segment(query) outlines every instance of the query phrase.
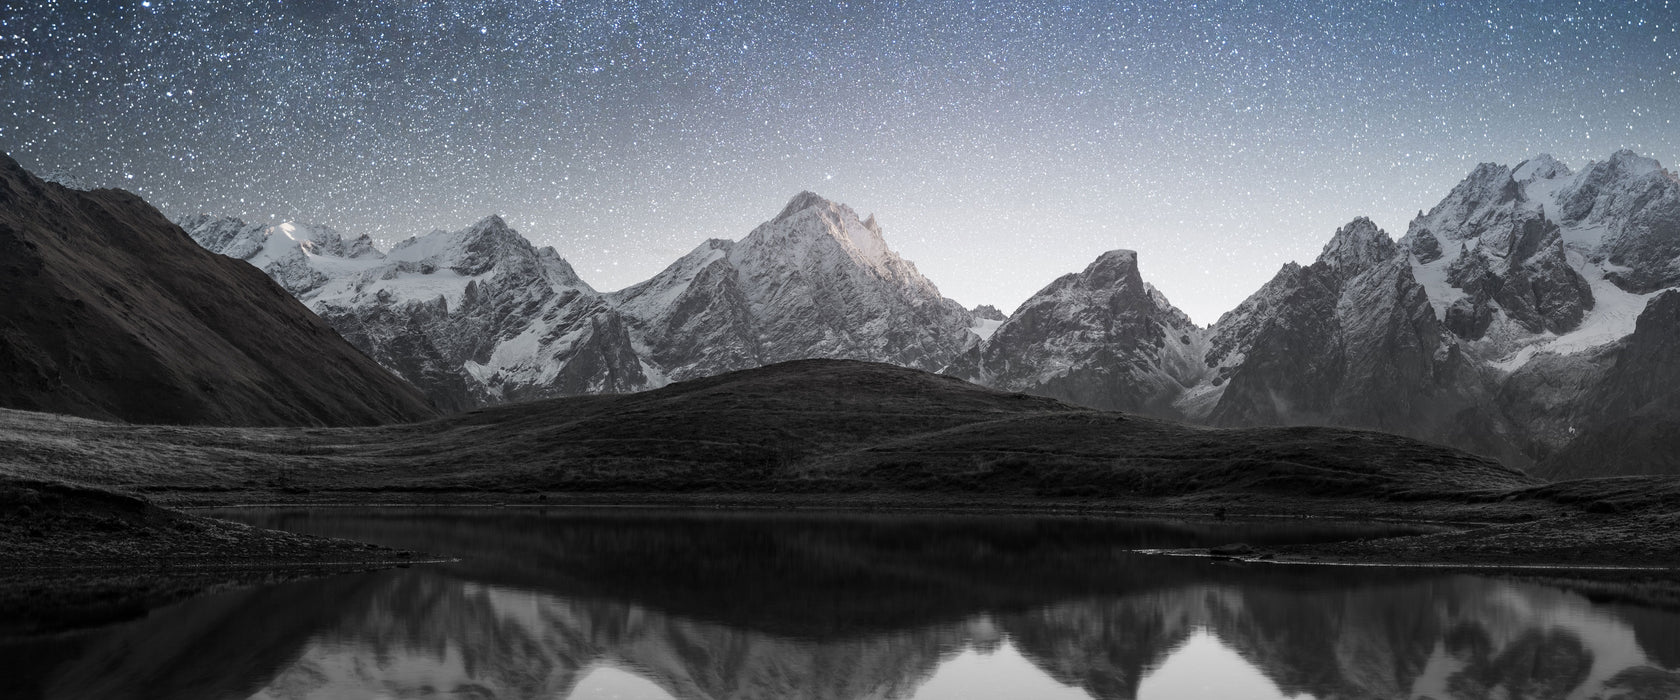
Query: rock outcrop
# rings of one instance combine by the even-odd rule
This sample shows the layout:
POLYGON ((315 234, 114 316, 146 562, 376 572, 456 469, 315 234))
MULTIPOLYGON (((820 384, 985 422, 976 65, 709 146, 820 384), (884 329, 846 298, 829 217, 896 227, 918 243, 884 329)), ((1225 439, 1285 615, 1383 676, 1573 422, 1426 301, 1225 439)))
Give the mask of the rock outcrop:
POLYGON ((1198 362, 1206 335, 1154 288, 1141 280, 1135 251, 1116 250, 1103 254, 1082 272, 1065 275, 1031 297, 979 345, 953 363, 948 372, 989 386, 1050 396, 1093 407, 1173 416, 1173 402, 1206 371, 1198 362))

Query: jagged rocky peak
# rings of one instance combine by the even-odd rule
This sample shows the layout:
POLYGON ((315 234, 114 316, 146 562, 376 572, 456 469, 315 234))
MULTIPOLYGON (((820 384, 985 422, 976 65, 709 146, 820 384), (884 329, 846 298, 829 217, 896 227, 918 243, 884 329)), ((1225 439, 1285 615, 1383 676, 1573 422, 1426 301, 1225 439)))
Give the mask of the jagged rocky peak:
POLYGON ((1095 407, 1177 416, 1171 403, 1188 387, 1198 382, 1207 371, 1201 364, 1206 335, 1160 293, 1141 279, 1136 251, 1115 250, 1102 254, 1081 272, 1064 275, 1029 298, 1015 313, 996 327, 984 344, 963 355, 947 372, 995 387, 1050 396, 1095 407))
POLYGON ((777 217, 757 228, 743 241, 749 248, 756 244, 767 243, 786 248, 803 248, 820 239, 812 238, 825 235, 841 245, 842 249, 857 260, 888 274, 894 272, 888 268, 899 266, 913 266, 899 258, 886 243, 881 227, 872 214, 864 219, 848 206, 827 199, 811 191, 804 191, 793 197, 777 217))
POLYGON ((973 319, 973 323, 970 329, 981 343, 988 340, 995 332, 1009 317, 992 305, 979 305, 970 310, 973 319))
POLYGON ((782 222, 808 209, 817 208, 831 209, 837 206, 835 203, 811 191, 801 191, 789 200, 781 212, 771 220, 771 223, 782 222))
POLYGON ((1348 224, 1338 229, 1319 255, 1318 260, 1341 273, 1345 277, 1351 277, 1395 256, 1398 250, 1394 241, 1372 221, 1365 217, 1358 217, 1348 224))
POLYGON ((370 238, 362 235, 348 241, 337 230, 325 225, 291 221, 271 225, 247 222, 235 217, 216 217, 206 213, 180 219, 176 223, 203 247, 215 252, 263 266, 263 261, 253 259, 266 252, 268 259, 281 258, 294 249, 310 255, 355 259, 384 257, 370 238))
POLYGON ((1116 249, 1104 253, 1086 267, 1078 277, 1078 284, 1087 289, 1100 289, 1135 290, 1146 297, 1148 293, 1138 268, 1138 255, 1134 250, 1116 249))
MULTIPOLYGON (((1334 232, 1313 264, 1306 267, 1294 262, 1286 263, 1270 280, 1231 311, 1225 314, 1208 330, 1209 340, 1202 364, 1214 371, 1210 376, 1211 386, 1200 399, 1202 409, 1210 409, 1225 381, 1238 371, 1261 333, 1299 333, 1324 319, 1299 320, 1312 315, 1296 316, 1306 309, 1316 309, 1318 314, 1327 318, 1346 285, 1364 273, 1400 259, 1402 247, 1367 217, 1357 217, 1334 232)), ((1425 231, 1426 241, 1437 241, 1425 231)))
POLYGON ((1511 178, 1520 183, 1532 183, 1539 180, 1549 180, 1574 175, 1573 171, 1565 164, 1557 160, 1549 154, 1543 153, 1519 164, 1512 172, 1511 178))
POLYGON ((1508 222, 1513 203, 1523 195, 1509 167, 1492 163, 1481 163, 1438 204, 1427 213, 1413 220, 1408 227, 1408 239, 1425 232, 1446 242, 1464 240, 1478 237, 1487 230, 1508 222))
POLYGON ((284 222, 270 228, 270 236, 283 235, 291 240, 303 251, 310 254, 354 259, 363 257, 382 258, 383 254, 378 251, 369 237, 364 234, 347 243, 341 234, 330 226, 295 222, 284 222))
POLYGON ((210 251, 247 262, 267 273, 295 296, 302 297, 313 293, 327 283, 330 276, 321 270, 324 258, 354 261, 349 267, 376 263, 385 257, 365 234, 347 242, 344 237, 331 227, 290 221, 272 225, 248 223, 238 218, 199 214, 176 222, 200 245, 210 251))
POLYGON ((389 254, 393 258, 410 261, 424 261, 437 268, 449 268, 462 275, 471 276, 485 273, 502 261, 510 259, 536 260, 539 256, 537 249, 498 215, 490 215, 464 229, 453 232, 435 231, 427 235, 408 239, 394 247, 389 254))
POLYGON ((1628 293, 1645 294, 1680 284, 1680 180, 1656 161, 1624 150, 1601 162, 1593 162, 1556 193, 1555 216, 1566 230, 1580 231, 1576 237, 1599 243, 1592 258, 1608 262, 1606 279, 1628 293))
POLYGON ((1557 192, 1557 215, 1564 225, 1589 222, 1624 223, 1628 217, 1655 202, 1643 201, 1654 195, 1671 194, 1677 186, 1674 176, 1663 168, 1659 161, 1622 149, 1606 160, 1589 163, 1574 180, 1557 192))
POLYGON ((810 192, 801 192, 777 214, 737 242, 709 240, 647 281, 606 296, 625 317, 644 359, 674 381, 793 359, 820 357, 871 360, 937 371, 979 339, 971 313, 946 297, 910 263, 889 249, 875 218, 860 219, 853 209, 810 192))

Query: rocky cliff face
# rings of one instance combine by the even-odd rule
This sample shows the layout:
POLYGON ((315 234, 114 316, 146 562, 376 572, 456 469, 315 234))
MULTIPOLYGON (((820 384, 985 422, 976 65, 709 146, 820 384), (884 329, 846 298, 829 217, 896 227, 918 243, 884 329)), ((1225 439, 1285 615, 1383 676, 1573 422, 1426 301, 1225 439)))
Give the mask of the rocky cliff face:
POLYGON ((1538 471, 1553 478, 1579 478, 1615 473, 1680 474, 1680 452, 1675 451, 1675 435, 1680 435, 1680 370, 1680 291, 1669 290, 1654 297, 1639 316, 1634 333, 1597 356, 1593 364, 1574 373, 1558 370, 1552 376, 1586 376, 1579 389, 1579 399, 1563 405, 1570 437, 1558 453, 1542 461, 1538 471))
POLYGON ((1367 428, 1447 442, 1499 457, 1521 456, 1508 439, 1509 427, 1477 409, 1491 396, 1491 380, 1466 357, 1435 316, 1427 294, 1394 243, 1369 220, 1359 219, 1337 231, 1312 266, 1287 265, 1264 289, 1215 325, 1206 365, 1217 370, 1205 391, 1208 422, 1222 426, 1316 424, 1367 428))
POLYGON ((1206 335, 1156 289, 1141 280, 1135 251, 1116 250, 1103 254, 1082 272, 1063 276, 1030 298, 980 344, 953 363, 948 372, 995 387, 1050 396, 1094 407, 1172 416, 1172 403, 1206 372, 1198 360, 1206 335))
POLYGON ((274 282, 249 266, 208 253, 139 197, 119 190, 78 191, 40 180, 0 154, 0 290, 0 406, 133 422, 229 425, 358 425, 418 420, 435 414, 422 396, 348 344, 274 282))
POLYGON ((874 218, 862 219, 851 209, 808 192, 796 196, 777 217, 761 225, 739 242, 715 240, 706 243, 648 281, 607 296, 611 304, 625 315, 644 355, 673 381, 783 361, 814 357, 878 361, 937 372, 979 338, 970 331, 973 315, 954 301, 944 298, 933 284, 888 247, 874 218))

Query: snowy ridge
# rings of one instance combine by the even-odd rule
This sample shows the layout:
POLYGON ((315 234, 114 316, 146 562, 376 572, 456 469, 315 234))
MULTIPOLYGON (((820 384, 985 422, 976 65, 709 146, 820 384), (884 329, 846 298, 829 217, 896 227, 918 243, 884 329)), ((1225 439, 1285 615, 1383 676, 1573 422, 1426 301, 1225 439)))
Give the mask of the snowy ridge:
POLYGON ((366 353, 421 388, 447 410, 548 396, 644 390, 679 380, 805 357, 852 358, 937 370, 979 341, 970 312, 949 299, 888 245, 875 218, 860 219, 852 209, 808 192, 797 195, 783 212, 738 242, 710 240, 648 281, 607 295, 595 291, 551 248, 537 249, 495 215, 456 232, 436 231, 409 239, 381 253, 365 237, 348 242, 329 228, 289 222, 272 226, 201 216, 179 222, 205 248, 250 262, 268 273, 366 353))
MULTIPOLYGON (((1680 276, 1649 270, 1650 214, 1671 217, 1680 188, 1658 162, 1622 150, 1606 161, 1590 163, 1578 173, 1546 154, 1509 169, 1484 163, 1433 210, 1413 221, 1402 245, 1439 318, 1446 321, 1454 309, 1467 310, 1481 302, 1488 317, 1479 332, 1467 327, 1453 328, 1469 350, 1503 373, 1517 370, 1542 353, 1571 354, 1599 349, 1634 332, 1634 321, 1650 297, 1680 282, 1680 276), (1465 255, 1480 255, 1491 263, 1490 271, 1502 284, 1516 277, 1547 276, 1550 287, 1577 287, 1579 311, 1565 309, 1555 324, 1536 324, 1499 298, 1477 300, 1475 284, 1454 272, 1473 266, 1465 255), (1556 229, 1556 240, 1531 251, 1519 246, 1525 225, 1532 229, 1537 221, 1556 229)), ((1673 267, 1672 256, 1661 263, 1673 267)))
POLYGON ((265 227, 201 216, 181 224, 205 248, 248 261, 266 271, 361 350, 423 390, 445 410, 458 410, 488 403, 558 394, 638 390, 649 385, 637 362, 623 351, 629 343, 616 319, 597 318, 608 311, 603 301, 552 248, 537 249, 494 215, 456 232, 437 231, 406 240, 382 254, 364 236, 346 244, 331 228, 288 223, 265 227))
POLYGON ((1544 154, 1511 167, 1482 163, 1396 240, 1362 217, 1336 230, 1311 264, 1287 263, 1260 289, 1208 328, 1198 328, 1140 275, 1136 252, 1116 249, 1046 286, 1012 313, 960 307, 888 245, 879 222, 808 191, 793 197, 781 212, 737 241, 709 240, 643 283, 605 294, 593 290, 552 248, 536 249, 498 218, 489 217, 466 229, 418 236, 385 252, 327 228, 290 223, 271 227, 203 217, 181 222, 203 246, 259 265, 371 357, 421 387, 447 410, 548 396, 641 390, 697 377, 807 357, 858 359, 944 372, 998 388, 1046 395, 1081 404, 1222 425, 1327 424, 1384 430, 1462 447, 1524 465, 1563 446, 1611 352, 1625 345, 1650 300, 1680 285, 1680 179, 1653 160, 1625 151, 1576 170, 1544 154))

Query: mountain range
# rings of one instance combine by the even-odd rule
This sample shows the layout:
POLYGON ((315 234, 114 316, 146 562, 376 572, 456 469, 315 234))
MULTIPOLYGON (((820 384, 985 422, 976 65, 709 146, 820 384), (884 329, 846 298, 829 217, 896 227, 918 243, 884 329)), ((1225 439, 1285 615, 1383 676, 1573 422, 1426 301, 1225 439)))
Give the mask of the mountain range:
POLYGON ((1318 424, 1375 429, 1455 445, 1553 476, 1680 471, 1664 439, 1680 421, 1680 401, 1663 378, 1675 372, 1673 336, 1680 336, 1680 278, 1680 179, 1651 159, 1624 150, 1576 171, 1544 154, 1513 167, 1483 163, 1396 239, 1361 217, 1335 231, 1315 261, 1285 264, 1270 281, 1209 327, 1198 326, 1141 276, 1136 253, 1117 249, 1052 282, 1007 316, 989 307, 965 310, 890 248, 876 219, 806 191, 739 241, 709 240, 647 281, 607 294, 591 288, 553 248, 536 248, 495 215, 456 232, 435 231, 381 251, 365 237, 350 240, 329 228, 288 223, 270 226, 202 215, 179 222, 203 247, 259 266, 360 349, 414 384, 446 412, 541 397, 639 391, 673 382, 792 359, 822 357, 887 362, 1090 406, 1218 426, 1318 424))
POLYGON ((366 237, 348 241, 328 227, 285 224, 266 226, 202 216, 180 222, 206 248, 261 267, 364 352, 421 388, 442 410, 455 411, 511 401, 569 395, 639 391, 678 381, 788 360, 816 357, 878 361, 936 372, 978 341, 971 312, 945 297, 907 261, 888 248, 878 224, 843 206, 805 192, 741 241, 709 240, 647 281, 609 294, 592 289, 553 248, 536 248, 495 215, 455 232, 435 231, 379 252, 366 237))
POLYGON ((179 222, 202 246, 261 267, 365 353, 416 385, 446 412, 542 397, 646 390, 676 381, 806 357, 860 359, 942 372, 993 387, 1054 397, 1083 405, 1218 426, 1317 424, 1375 429, 1450 444, 1555 476, 1680 471, 1663 439, 1680 420, 1680 400, 1658 378, 1674 372, 1668 335, 1680 335, 1680 296, 1664 294, 1680 283, 1680 180, 1653 160, 1624 150, 1576 171, 1546 155, 1512 166, 1481 164, 1396 240, 1363 217, 1336 230, 1315 261, 1290 264, 1212 326, 1199 327, 1141 276, 1135 251, 1104 252, 1084 270, 1056 279, 1007 316, 989 307, 965 310, 890 248, 876 219, 806 191, 740 241, 709 240, 645 282, 607 294, 589 287, 553 248, 536 248, 495 215, 457 232, 434 231, 381 251, 365 237, 350 240, 329 228, 288 223, 270 226, 202 215, 179 222))

